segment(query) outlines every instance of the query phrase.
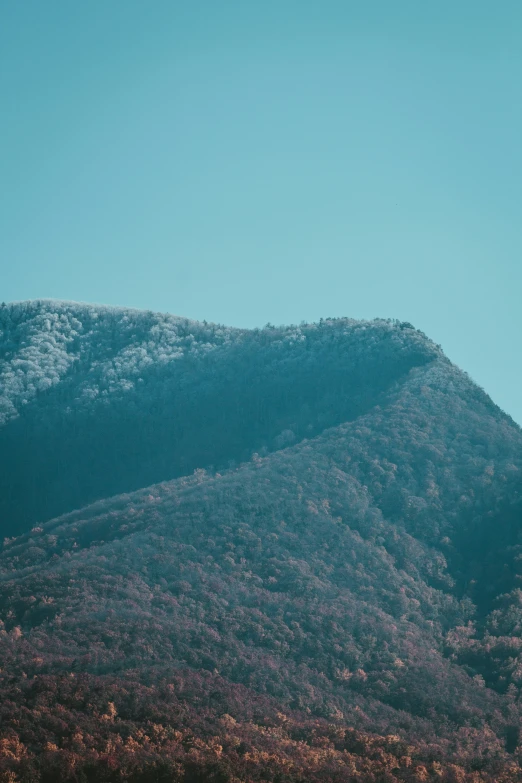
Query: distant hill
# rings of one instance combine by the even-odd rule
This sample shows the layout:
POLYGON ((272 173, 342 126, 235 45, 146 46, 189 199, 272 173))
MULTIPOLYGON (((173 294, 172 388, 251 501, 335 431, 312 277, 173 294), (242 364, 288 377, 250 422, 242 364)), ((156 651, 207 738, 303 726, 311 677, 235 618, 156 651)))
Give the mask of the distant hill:
POLYGON ((423 334, 401 321, 334 319, 299 326, 241 330, 151 313, 40 300, 0 308, 0 512, 6 538, 0 557, 0 689, 0 780, 13 781, 307 781, 522 781, 520 736, 522 672, 522 430, 423 334))

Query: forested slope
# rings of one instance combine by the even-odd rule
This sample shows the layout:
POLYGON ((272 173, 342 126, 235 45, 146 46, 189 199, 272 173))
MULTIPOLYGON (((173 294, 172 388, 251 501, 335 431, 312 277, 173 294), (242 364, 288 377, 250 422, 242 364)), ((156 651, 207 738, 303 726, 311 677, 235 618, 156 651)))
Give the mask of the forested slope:
POLYGON ((20 535, 6 539, 0 558, 1 601, 0 680, 3 695, 0 760, 5 780, 272 781, 522 781, 520 738, 522 671, 522 569, 521 508, 522 432, 465 374, 408 323, 337 320, 314 325, 247 332, 138 312, 65 304, 12 305, 4 315, 4 421, 2 446, 5 524, 20 535), (162 341, 171 346, 167 358, 159 359, 162 341), (69 512, 46 522, 52 509, 69 512), (33 475, 23 476, 23 458, 33 475), (85 499, 98 501, 75 511, 85 499))
POLYGON ((15 532, 97 499, 189 473, 198 468, 214 465, 218 470, 251 457, 252 451, 271 450, 362 414, 376 403, 387 389, 413 367, 424 364, 441 352, 415 329, 384 321, 361 322, 345 319, 295 327, 248 331, 139 311, 44 301, 0 307, 0 509, 7 530, 15 532))

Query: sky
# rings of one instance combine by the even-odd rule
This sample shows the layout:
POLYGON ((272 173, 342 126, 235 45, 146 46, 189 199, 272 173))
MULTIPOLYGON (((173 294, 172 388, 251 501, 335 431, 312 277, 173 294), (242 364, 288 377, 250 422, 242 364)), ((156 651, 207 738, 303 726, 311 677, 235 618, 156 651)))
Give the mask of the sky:
POLYGON ((522 9, 521 0, 393 0, 237 0, 90 0, 84 3, 67 0, 0 0, 0 301, 52 298, 136 307, 246 327, 314 321, 322 317, 399 318, 423 330, 517 421, 522 424, 522 9))

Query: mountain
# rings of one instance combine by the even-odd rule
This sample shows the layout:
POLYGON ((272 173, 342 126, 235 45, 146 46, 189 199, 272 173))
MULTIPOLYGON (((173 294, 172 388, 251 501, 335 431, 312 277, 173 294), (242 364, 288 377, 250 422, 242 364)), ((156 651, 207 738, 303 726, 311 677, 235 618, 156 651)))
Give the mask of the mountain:
POLYGON ((138 311, 38 301, 0 308, 1 347, 0 386, 0 513, 12 533, 98 499, 192 473, 196 469, 212 466, 219 470, 249 459, 254 451, 270 451, 320 433, 324 429, 356 418, 377 404, 393 383, 416 367, 431 361, 441 352, 411 327, 398 328, 386 322, 363 323, 346 320, 286 329, 242 330, 138 311))
POLYGON ((249 331, 146 312, 40 300, 0 307, 0 513, 6 537, 0 557, 0 689, 0 781, 261 781, 522 781, 520 736, 522 672, 522 431, 433 342, 406 322, 327 319, 315 324, 249 331))

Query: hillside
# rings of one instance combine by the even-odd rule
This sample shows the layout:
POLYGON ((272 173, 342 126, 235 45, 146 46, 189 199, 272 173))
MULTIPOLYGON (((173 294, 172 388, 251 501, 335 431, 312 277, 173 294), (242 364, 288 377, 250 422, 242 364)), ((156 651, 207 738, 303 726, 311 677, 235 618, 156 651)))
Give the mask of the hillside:
POLYGON ((239 330, 151 313, 66 303, 36 302, 0 307, 0 515, 13 533, 94 500, 191 473, 196 469, 213 465, 218 470, 250 458, 254 451, 270 451, 354 418, 372 408, 396 380, 439 355, 440 351, 418 332, 383 321, 368 323, 343 319, 287 329, 239 330))
POLYGON ((0 510, 6 536, 0 559, 1 770, 5 781, 344 781, 521 781, 522 595, 521 497, 522 431, 422 333, 405 323, 340 319, 293 327, 238 330, 156 314, 67 303, 35 302, 1 307, 0 510))

